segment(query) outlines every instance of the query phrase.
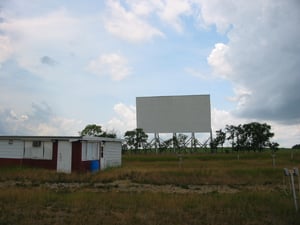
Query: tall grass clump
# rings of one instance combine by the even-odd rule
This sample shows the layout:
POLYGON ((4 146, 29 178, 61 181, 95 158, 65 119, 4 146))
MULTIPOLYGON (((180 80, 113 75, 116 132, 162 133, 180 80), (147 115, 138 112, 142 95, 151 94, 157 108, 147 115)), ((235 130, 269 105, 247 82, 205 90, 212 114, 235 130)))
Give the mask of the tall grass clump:
POLYGON ((22 190, 14 188, 10 190, 1 190, 0 195, 0 224, 70 224, 74 225, 85 224, 122 224, 126 225, 143 224, 211 224, 270 224, 274 225, 299 224, 300 218, 299 213, 295 213, 293 206, 290 202, 290 199, 284 195, 279 193, 251 192, 242 192, 234 194, 228 194, 212 193, 203 195, 195 194, 139 193, 133 193, 111 192, 103 193, 85 192, 63 193, 40 189, 31 190, 27 189, 22 190))

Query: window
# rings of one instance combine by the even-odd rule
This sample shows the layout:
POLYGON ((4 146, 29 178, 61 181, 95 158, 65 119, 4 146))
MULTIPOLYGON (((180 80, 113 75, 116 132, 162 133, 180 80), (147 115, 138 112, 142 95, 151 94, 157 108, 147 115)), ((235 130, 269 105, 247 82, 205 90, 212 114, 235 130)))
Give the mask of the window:
POLYGON ((97 142, 88 142, 84 141, 86 142, 82 142, 82 160, 84 161, 95 160, 99 159, 99 143, 97 142))
POLYGON ((13 144, 13 140, 11 139, 9 139, 8 144, 11 145, 13 144))
POLYGON ((32 147, 41 147, 41 141, 33 141, 32 143, 32 147))
POLYGON ((25 141, 25 149, 24 158, 31 159, 39 159, 52 160, 53 156, 53 143, 50 141, 25 141))

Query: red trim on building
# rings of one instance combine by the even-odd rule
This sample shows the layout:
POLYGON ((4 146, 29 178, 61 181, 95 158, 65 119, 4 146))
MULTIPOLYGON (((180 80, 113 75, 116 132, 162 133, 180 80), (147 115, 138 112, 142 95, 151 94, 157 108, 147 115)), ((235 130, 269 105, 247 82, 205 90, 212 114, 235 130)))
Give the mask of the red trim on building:
POLYGON ((77 141, 72 143, 72 171, 81 172, 85 172, 90 171, 90 161, 82 161, 82 143, 81 141, 77 141))
POLYGON ((22 166, 24 162, 23 163, 24 159, 18 159, 4 158, 0 158, 0 165, 1 167, 16 166, 22 166))
MULTIPOLYGON (((53 140, 52 151, 52 158, 51 160, 39 159, 29 159, 23 158, 19 159, 7 158, 0 158, 0 167, 14 166, 18 166, 23 167, 21 166, 35 167, 54 170, 57 170, 58 148, 58 144, 59 140, 53 140)), ((82 142, 81 140, 77 140, 73 142, 72 143, 72 149, 71 170, 73 172, 86 172, 91 171, 92 162, 96 160, 84 161, 82 161, 82 142)), ((99 165, 100 167, 100 162, 99 165)))

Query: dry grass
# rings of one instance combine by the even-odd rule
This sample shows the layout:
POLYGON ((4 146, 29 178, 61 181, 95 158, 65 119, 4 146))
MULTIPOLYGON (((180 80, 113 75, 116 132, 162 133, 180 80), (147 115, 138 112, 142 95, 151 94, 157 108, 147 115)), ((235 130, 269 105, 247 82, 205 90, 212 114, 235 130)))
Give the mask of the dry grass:
POLYGON ((24 168, 8 168, 0 170, 0 224, 70 224, 74 225, 81 224, 176 224, 270 224, 274 225, 295 224, 300 224, 300 213, 295 213, 291 195, 282 187, 283 175, 282 168, 286 167, 291 168, 300 166, 300 155, 295 152, 293 161, 290 160, 290 153, 280 151, 277 155, 277 167, 273 168, 270 153, 247 154, 241 154, 241 160, 237 161, 235 154, 210 154, 186 155, 180 165, 176 155, 124 155, 123 160, 123 166, 94 174, 59 174, 53 171, 24 168), (215 187, 214 185, 226 186, 234 188, 234 192, 222 192, 219 188, 201 192, 192 191, 200 187, 215 187), (176 191, 172 193, 165 190, 173 188, 186 191, 176 191), (122 188, 123 183, 129 185, 122 188))
POLYGON ((274 225, 291 224, 298 224, 300 217, 294 211, 290 201, 283 194, 269 193, 249 193, 243 192, 235 194, 226 194, 212 193, 204 195, 186 194, 142 193, 128 193, 110 192, 104 193, 82 192, 69 193, 61 192, 55 193, 48 190, 30 189, 19 189, 15 188, 11 190, 2 190, 0 194, 1 201, 0 224, 71 224, 75 225, 80 224, 270 224, 274 225))

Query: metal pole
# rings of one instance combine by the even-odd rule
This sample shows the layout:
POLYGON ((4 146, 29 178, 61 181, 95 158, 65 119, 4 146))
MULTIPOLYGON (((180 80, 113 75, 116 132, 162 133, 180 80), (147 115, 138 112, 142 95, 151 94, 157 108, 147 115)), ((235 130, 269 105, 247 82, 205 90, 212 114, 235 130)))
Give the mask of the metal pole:
POLYGON ((195 140, 195 134, 196 133, 192 132, 191 137, 191 148, 194 149, 196 148, 195 143, 196 143, 195 140))
POLYGON ((158 147, 160 150, 160 140, 159 133, 157 133, 157 139, 158 147))
POLYGON ((156 155, 158 153, 157 144, 157 133, 154 133, 155 137, 154 136, 155 143, 155 147, 156 155))
POLYGON ((292 190, 294 202, 296 212, 298 212, 297 198, 296 195, 294 181, 294 171, 291 170, 290 173, 291 180, 292 186, 292 190))
POLYGON ((272 152, 272 156, 273 168, 275 168, 276 167, 275 156, 274 152, 273 154, 272 152))
POLYGON ((173 133, 173 150, 175 154, 175 150, 176 146, 175 148, 175 142, 177 142, 176 137, 176 133, 173 133))
POLYGON ((300 195, 300 175, 299 177, 300 173, 299 175, 299 169, 298 168, 294 168, 294 173, 296 177, 297 175, 298 179, 298 187, 299 197, 300 195))

